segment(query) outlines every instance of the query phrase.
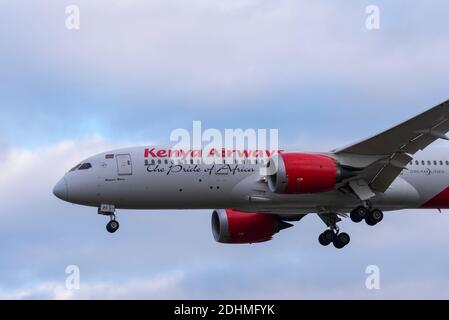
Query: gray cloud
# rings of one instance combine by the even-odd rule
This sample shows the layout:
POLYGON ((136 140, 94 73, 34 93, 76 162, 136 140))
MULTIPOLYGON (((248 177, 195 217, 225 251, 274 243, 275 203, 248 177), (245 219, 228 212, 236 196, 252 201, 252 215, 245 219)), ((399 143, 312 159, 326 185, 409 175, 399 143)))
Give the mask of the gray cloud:
POLYGON ((198 0, 181 3, 170 1, 134 1, 126 4, 116 1, 77 1, 81 11, 81 31, 70 32, 64 28, 66 1, 56 2, 52 1, 2 4, 0 38, 4 44, 0 61, 0 103, 3 113, 1 122, 6 140, 18 145, 33 139, 28 145, 56 142, 60 137, 71 138, 96 133, 112 138, 140 139, 163 132, 168 127, 184 126, 197 119, 208 121, 215 127, 223 125, 260 126, 283 128, 287 137, 298 134, 292 128, 298 125, 290 119, 303 119, 301 131, 317 137, 324 128, 337 125, 341 138, 349 138, 345 128, 355 131, 366 130, 366 124, 357 118, 374 118, 372 126, 388 124, 385 117, 379 117, 379 109, 389 112, 389 118, 400 119, 406 114, 411 115, 447 98, 448 66, 444 53, 448 51, 447 32, 441 17, 447 2, 434 0, 417 6, 383 1, 377 2, 381 9, 381 29, 372 33, 364 29, 365 7, 364 3, 347 1, 323 2, 253 0, 213 1, 198 0), (14 125, 20 119, 29 134, 17 132, 14 125))
POLYGON ((192 120, 202 120, 212 127, 249 127, 280 128, 283 139, 289 144, 319 136, 330 127, 337 139, 346 140, 372 133, 414 114, 447 98, 448 68, 445 56, 448 36, 442 15, 448 3, 436 0, 417 5, 380 1, 381 29, 372 33, 364 29, 365 5, 357 1, 316 2, 295 1, 253 0, 213 1, 198 0, 180 3, 173 1, 128 1, 76 1, 81 10, 81 30, 73 33, 65 29, 65 6, 73 3, 68 1, 20 2, 3 2, 0 36, 3 44, 0 62, 1 145, 38 146, 97 133, 112 139, 145 140, 149 138, 163 142, 171 128, 189 126, 192 120), (389 116, 385 117, 381 110, 388 110, 389 116), (25 130, 16 130, 18 122, 25 130))
MULTIPOLYGON (((247 0, 217 1, 194 0, 180 4, 174 1, 135 1, 131 4, 99 0, 77 2, 81 10, 82 24, 80 32, 70 32, 64 28, 64 9, 67 2, 28 3, 28 11, 11 4, 4 12, 4 28, 3 36, 13 51, 9 58, 26 62, 27 71, 41 72, 43 67, 53 75, 62 73, 67 82, 87 81, 101 88, 106 84, 120 90, 123 94, 139 92, 178 95, 188 102, 197 102, 199 108, 209 104, 232 102, 230 99, 258 96, 264 89, 273 92, 294 87, 298 90, 325 82, 336 85, 347 84, 360 90, 376 87, 385 91, 404 89, 413 84, 426 85, 426 77, 446 79, 447 66, 444 54, 447 50, 446 34, 439 19, 435 19, 443 10, 436 11, 432 8, 448 6, 444 1, 432 1, 417 7, 380 1, 382 21, 380 32, 369 32, 364 28, 365 6, 357 2, 338 1, 332 3, 321 1, 310 2, 289 0, 277 1, 270 0, 258 1, 247 0), (16 57, 16 49, 32 50, 33 61, 26 54, 16 57), (16 37, 7 37, 5 30, 13 31, 16 37), (19 24, 17 18, 28 23, 19 24)), ((5 61, 6 70, 11 70, 5 61)))

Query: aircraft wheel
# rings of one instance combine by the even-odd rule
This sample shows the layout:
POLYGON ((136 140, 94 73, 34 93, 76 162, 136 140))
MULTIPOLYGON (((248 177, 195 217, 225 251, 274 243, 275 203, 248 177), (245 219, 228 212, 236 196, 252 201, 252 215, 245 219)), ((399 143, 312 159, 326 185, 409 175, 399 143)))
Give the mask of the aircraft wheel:
POLYGON ((335 232, 332 230, 325 230, 323 233, 324 238, 330 243, 334 240, 335 236, 335 232))
POLYGON ((335 238, 333 242, 335 248, 340 249, 346 246, 350 242, 350 238, 348 234, 343 232, 341 233, 339 233, 335 238))
POLYGON ((368 215, 365 219, 366 223, 371 226, 373 226, 382 221, 383 217, 383 213, 381 210, 377 209, 373 209, 368 215))
POLYGON ((115 220, 111 220, 111 221, 107 223, 106 228, 109 233, 113 233, 117 231, 119 229, 119 225, 118 221, 115 220))
POLYGON ((325 240, 324 236, 322 232, 319 236, 318 241, 319 239, 319 243, 323 246, 326 246, 330 244, 330 242, 326 241, 326 238, 325 240))
POLYGON ((358 206, 360 207, 357 207, 350 212, 350 217, 352 221, 357 223, 360 222, 367 217, 370 212, 369 211, 366 207, 362 206, 358 206))
POLYGON ((335 235, 334 231, 330 230, 325 230, 324 232, 320 234, 319 239, 320 244, 324 246, 326 246, 330 244, 334 240, 335 236, 335 235))

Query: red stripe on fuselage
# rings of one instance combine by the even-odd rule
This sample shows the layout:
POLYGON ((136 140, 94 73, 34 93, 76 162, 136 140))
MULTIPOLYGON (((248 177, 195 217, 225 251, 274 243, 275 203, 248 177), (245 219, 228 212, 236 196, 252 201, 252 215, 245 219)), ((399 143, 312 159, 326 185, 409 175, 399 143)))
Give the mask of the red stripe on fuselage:
POLYGON ((449 208, 449 187, 446 187, 443 191, 438 194, 422 205, 421 208, 436 208, 436 209, 440 208, 445 209, 449 208))

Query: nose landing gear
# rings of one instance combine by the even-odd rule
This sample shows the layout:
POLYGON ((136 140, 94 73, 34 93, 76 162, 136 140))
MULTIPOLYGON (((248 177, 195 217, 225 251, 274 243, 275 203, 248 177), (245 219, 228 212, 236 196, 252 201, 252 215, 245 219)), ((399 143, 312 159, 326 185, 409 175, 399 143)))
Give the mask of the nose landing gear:
POLYGON ((98 209, 98 214, 110 216, 110 221, 108 222, 106 226, 106 230, 110 233, 115 233, 119 228, 119 224, 117 220, 116 219, 115 210, 115 206, 113 205, 101 205, 98 209))
POLYGON ((115 215, 114 215, 112 216, 111 217, 111 221, 108 222, 106 226, 106 230, 110 233, 115 233, 119 228, 119 224, 117 220, 116 222, 115 215))

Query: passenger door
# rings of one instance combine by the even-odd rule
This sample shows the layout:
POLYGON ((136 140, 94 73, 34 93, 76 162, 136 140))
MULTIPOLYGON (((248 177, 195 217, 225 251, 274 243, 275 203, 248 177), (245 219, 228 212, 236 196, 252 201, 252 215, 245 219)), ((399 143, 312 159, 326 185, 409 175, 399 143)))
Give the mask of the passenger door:
POLYGON ((117 167, 118 171, 118 175, 132 175, 132 164, 130 154, 118 154, 117 156, 116 154, 117 167))

